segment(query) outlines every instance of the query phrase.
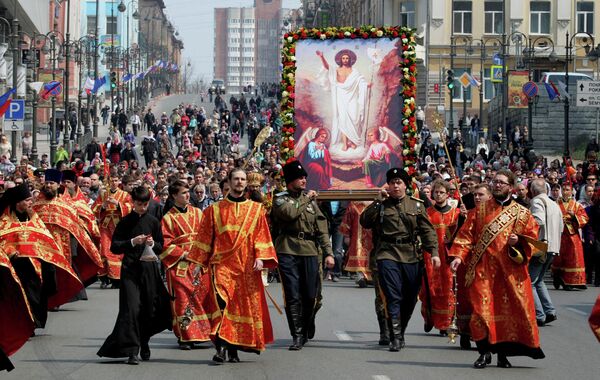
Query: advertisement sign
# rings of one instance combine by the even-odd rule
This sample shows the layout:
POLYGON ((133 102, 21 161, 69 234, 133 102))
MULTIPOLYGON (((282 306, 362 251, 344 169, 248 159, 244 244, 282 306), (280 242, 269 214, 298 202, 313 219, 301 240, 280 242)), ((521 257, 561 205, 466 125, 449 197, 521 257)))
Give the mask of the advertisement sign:
MULTIPOLYGON (((51 69, 40 69, 38 72, 38 81, 45 83, 49 83, 53 81, 57 81, 63 84, 64 80, 63 73, 62 69, 55 69, 54 79, 53 77, 51 69)), ((51 98, 44 100, 40 98, 38 101, 38 108, 51 108, 51 98)), ((58 108, 63 108, 64 98, 64 92, 60 92, 56 97, 56 104, 58 108)))
POLYGON ((118 34, 109 34, 105 35, 101 35, 100 37, 100 41, 99 46, 103 47, 114 46, 121 46, 121 36, 118 34))
POLYGON ((509 71, 508 78, 508 108, 528 108, 528 97, 523 92, 523 87, 529 80, 529 76, 527 71, 509 71))

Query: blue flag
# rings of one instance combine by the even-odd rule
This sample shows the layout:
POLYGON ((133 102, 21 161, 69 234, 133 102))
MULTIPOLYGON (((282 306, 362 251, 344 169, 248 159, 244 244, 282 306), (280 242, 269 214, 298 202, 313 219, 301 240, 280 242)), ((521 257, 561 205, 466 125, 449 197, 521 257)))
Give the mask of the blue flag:
POLYGON ((11 95, 16 92, 16 88, 11 88, 11 89, 1 96, 0 97, 0 117, 4 115, 8 109, 11 103, 12 99, 11 100, 11 95))
POLYGON ((124 84, 125 83, 126 83, 132 79, 133 75, 130 73, 128 73, 124 75, 122 79, 124 84))
POLYGON ((97 78, 94 82, 94 86, 92 90, 92 93, 96 93, 106 82, 107 80, 106 75, 98 79, 97 78))
POLYGON ((559 98, 559 94, 555 87, 552 85, 546 82, 544 82, 544 84, 548 94, 550 100, 553 101, 558 98, 559 98))

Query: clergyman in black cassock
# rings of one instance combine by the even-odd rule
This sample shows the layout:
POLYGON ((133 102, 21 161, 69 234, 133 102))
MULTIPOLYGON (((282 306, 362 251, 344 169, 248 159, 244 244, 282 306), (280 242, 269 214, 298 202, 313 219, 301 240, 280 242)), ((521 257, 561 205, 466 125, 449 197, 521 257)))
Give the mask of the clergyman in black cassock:
POLYGON ((112 240, 111 251, 118 254, 123 254, 119 300, 119 311, 114 330, 97 353, 98 356, 114 358, 129 357, 127 364, 139 364, 137 357, 139 352, 142 360, 149 360, 150 356, 149 341, 150 337, 166 329, 171 329, 170 297, 160 277, 158 256, 163 250, 163 237, 160 222, 153 216, 147 213, 150 196, 149 190, 142 186, 134 189, 131 194, 134 204, 134 210, 120 221, 116 227, 112 240))

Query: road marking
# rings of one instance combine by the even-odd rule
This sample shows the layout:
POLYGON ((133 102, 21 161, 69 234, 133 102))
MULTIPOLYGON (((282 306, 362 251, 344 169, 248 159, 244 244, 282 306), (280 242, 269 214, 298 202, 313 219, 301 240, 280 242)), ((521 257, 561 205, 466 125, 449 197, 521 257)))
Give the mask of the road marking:
POLYGON ((345 332, 343 331, 334 331, 334 333, 340 341, 351 341, 353 340, 351 336, 345 332))
POLYGON ((588 314, 586 312, 579 310, 575 308, 569 307, 564 308, 575 313, 583 316, 587 316, 588 314))
POLYGON ((372 378, 374 380, 389 380, 391 379, 387 376, 383 375, 373 375, 372 378))

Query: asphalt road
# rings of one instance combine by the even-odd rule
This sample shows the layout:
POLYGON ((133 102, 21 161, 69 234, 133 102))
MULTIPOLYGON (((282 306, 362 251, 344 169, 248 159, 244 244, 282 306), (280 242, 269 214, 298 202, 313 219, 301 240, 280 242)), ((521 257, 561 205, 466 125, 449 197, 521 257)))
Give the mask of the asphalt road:
MULTIPOLYGON (((183 351, 178 350, 176 339, 171 332, 163 332, 150 340, 152 359, 135 367, 123 364, 123 360, 99 358, 96 353, 103 341, 111 331, 117 315, 118 290, 100 290, 98 284, 94 284, 88 289, 89 301, 81 301, 63 306, 60 311, 50 314, 46 330, 37 330, 37 335, 11 358, 16 367, 13 372, 0 374, 1 379, 83 379, 87 380, 102 379, 292 379, 477 379, 481 378, 516 379, 530 378, 553 379, 597 379, 599 345, 587 324, 587 319, 598 291, 598 287, 576 292, 550 291, 560 316, 558 321, 541 329, 542 346, 547 359, 534 361, 528 358, 511 358, 513 369, 499 369, 493 365, 483 370, 472 369, 471 364, 478 356, 476 351, 464 351, 456 344, 449 344, 446 338, 423 332, 421 314, 414 314, 406 333, 407 347, 397 354, 377 345, 378 329, 373 304, 373 288, 358 289, 350 279, 336 283, 327 283, 324 288, 324 307, 317 316, 317 330, 315 339, 299 352, 287 351, 290 340, 286 320, 270 306, 276 341, 260 355, 240 353, 242 363, 217 366, 212 364, 213 349, 207 343, 205 348, 183 351)), ((272 295, 282 304, 280 286, 274 282, 269 288, 272 295)))

